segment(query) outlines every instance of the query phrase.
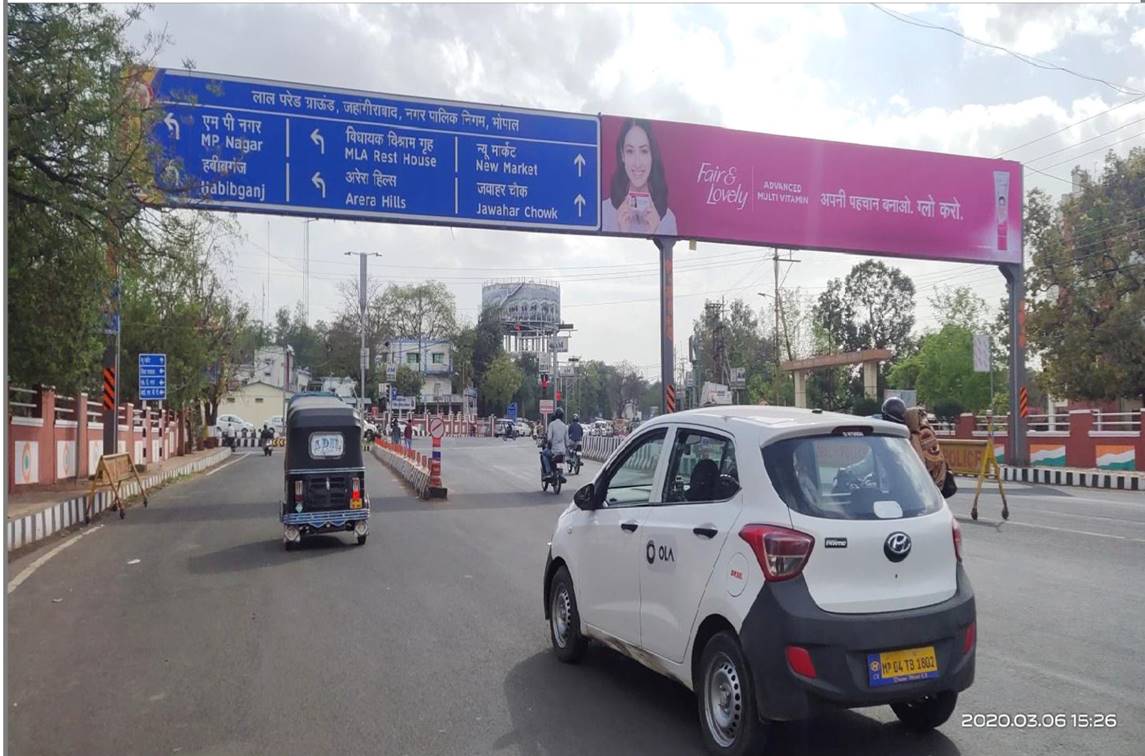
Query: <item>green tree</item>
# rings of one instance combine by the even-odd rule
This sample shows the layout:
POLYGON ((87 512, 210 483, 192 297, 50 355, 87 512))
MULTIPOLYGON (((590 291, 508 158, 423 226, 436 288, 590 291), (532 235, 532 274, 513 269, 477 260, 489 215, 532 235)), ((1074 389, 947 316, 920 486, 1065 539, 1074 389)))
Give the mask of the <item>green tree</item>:
POLYGON ((132 49, 124 40, 124 30, 141 16, 135 7, 121 15, 99 5, 7 4, 7 154, 8 348, 10 380, 23 384, 48 383, 67 393, 98 383, 99 357, 104 344, 102 310, 111 290, 113 264, 128 267, 154 251, 145 232, 160 214, 143 210, 132 188, 141 184, 149 173, 146 150, 147 136, 156 115, 141 98, 135 65, 156 50, 162 40, 148 37, 142 50, 132 49))
POLYGON ((1028 194, 1025 235, 1032 256, 1027 275, 1028 298, 1027 333, 1031 347, 1042 358, 1044 387, 1054 395, 1094 400, 1139 397, 1145 393, 1145 270, 1140 236, 1145 228, 1145 148, 1136 147, 1123 159, 1109 152, 1100 178, 1081 173, 1080 190, 1054 207, 1047 195, 1035 189, 1028 194))
POLYGON ((403 364, 397 367, 394 383, 400 396, 412 396, 416 397, 420 394, 422 383, 422 379, 419 372, 403 364))
POLYGON ((168 390, 167 405, 178 408, 195 406, 201 399, 213 404, 219 392, 234 378, 249 329, 247 308, 234 297, 214 270, 218 266, 225 265, 231 254, 231 246, 238 237, 238 225, 232 216, 198 213, 164 215, 156 246, 163 254, 142 260, 123 275, 120 383, 122 399, 138 402, 137 355, 144 352, 161 352, 167 355, 168 390))
MULTIPOLYGON (((517 401, 520 417, 540 418, 539 401, 541 397, 541 390, 539 384, 540 367, 537 355, 530 353, 523 353, 515 356, 514 363, 521 373, 521 380, 513 395, 513 401, 517 401)), ((554 396, 555 384, 555 377, 551 377, 550 386, 546 394, 550 399, 554 396)))
POLYGON ((960 286, 947 290, 936 290, 929 302, 934 311, 940 326, 957 325, 975 333, 988 332, 990 325, 989 311, 986 302, 969 287, 960 286))
POLYGON ((501 354, 494 359, 485 374, 480 390, 490 411, 499 415, 504 414, 506 407, 516 391, 520 388, 522 377, 522 372, 507 355, 501 354))
POLYGON ((953 402, 976 411, 990 405, 990 373, 978 373, 973 370, 972 331, 966 327, 951 323, 924 338, 918 352, 892 367, 890 379, 897 387, 917 389, 920 403, 933 409, 940 404, 953 402))

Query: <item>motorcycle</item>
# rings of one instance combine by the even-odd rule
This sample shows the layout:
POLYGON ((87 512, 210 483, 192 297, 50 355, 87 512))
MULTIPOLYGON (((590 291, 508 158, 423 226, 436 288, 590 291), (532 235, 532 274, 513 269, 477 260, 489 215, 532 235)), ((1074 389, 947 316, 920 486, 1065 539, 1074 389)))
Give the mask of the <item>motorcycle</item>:
POLYGON ((573 475, 579 474, 582 466, 582 462, 581 455, 582 447, 580 443, 573 443, 568 456, 567 465, 568 474, 573 475))
POLYGON ((559 494, 561 487, 565 480, 561 467, 565 460, 564 454, 554 454, 551 459, 552 467, 552 472, 546 476, 544 472, 544 451, 543 447, 540 453, 542 470, 542 491, 547 491, 551 485, 554 494, 559 494))

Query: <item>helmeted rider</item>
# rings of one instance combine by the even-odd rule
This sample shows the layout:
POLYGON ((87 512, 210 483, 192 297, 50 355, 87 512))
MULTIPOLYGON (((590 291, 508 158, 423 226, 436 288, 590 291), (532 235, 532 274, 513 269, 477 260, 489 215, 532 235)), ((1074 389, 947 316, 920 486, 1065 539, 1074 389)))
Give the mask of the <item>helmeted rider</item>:
POLYGON ((552 475, 552 460, 555 455, 564 455, 568 454, 569 432, 568 426, 563 421, 564 413, 562 407, 556 407, 552 419, 547 426, 545 438, 545 447, 542 453, 542 464, 545 477, 552 475))
POLYGON ((579 413, 574 413, 571 423, 568 428, 568 437, 571 443, 575 445, 581 442, 584 434, 584 430, 579 421, 579 413))

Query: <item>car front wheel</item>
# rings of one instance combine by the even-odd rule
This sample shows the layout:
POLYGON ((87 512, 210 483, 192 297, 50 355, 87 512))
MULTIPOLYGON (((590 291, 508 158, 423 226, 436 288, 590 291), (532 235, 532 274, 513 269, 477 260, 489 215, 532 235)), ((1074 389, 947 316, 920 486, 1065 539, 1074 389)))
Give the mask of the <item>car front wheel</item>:
POLYGON ((891 708, 902 723, 908 728, 917 732, 925 732, 935 728, 946 722, 953 712, 957 702, 958 696, 956 692, 948 691, 906 702, 892 704, 891 708))
POLYGON ((566 663, 574 663, 582 657, 588 645, 588 640, 581 634, 579 615, 571 577, 566 567, 562 565, 553 576, 550 591, 550 632, 553 648, 559 660, 566 663))
POLYGON ((704 647, 694 685, 696 693, 703 738, 709 752, 723 756, 739 756, 761 752, 766 739, 767 726, 758 716, 750 670, 737 640, 732 633, 725 631, 713 635, 704 647))

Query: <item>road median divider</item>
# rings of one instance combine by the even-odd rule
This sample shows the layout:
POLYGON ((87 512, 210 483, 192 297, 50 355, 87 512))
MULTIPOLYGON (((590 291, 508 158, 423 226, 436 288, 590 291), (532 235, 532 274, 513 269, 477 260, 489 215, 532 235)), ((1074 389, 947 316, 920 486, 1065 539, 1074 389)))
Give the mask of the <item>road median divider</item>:
POLYGON ((380 439, 375 439, 371 452, 375 458, 410 484, 420 498, 427 499, 431 497, 431 460, 424 455, 401 445, 380 439))

